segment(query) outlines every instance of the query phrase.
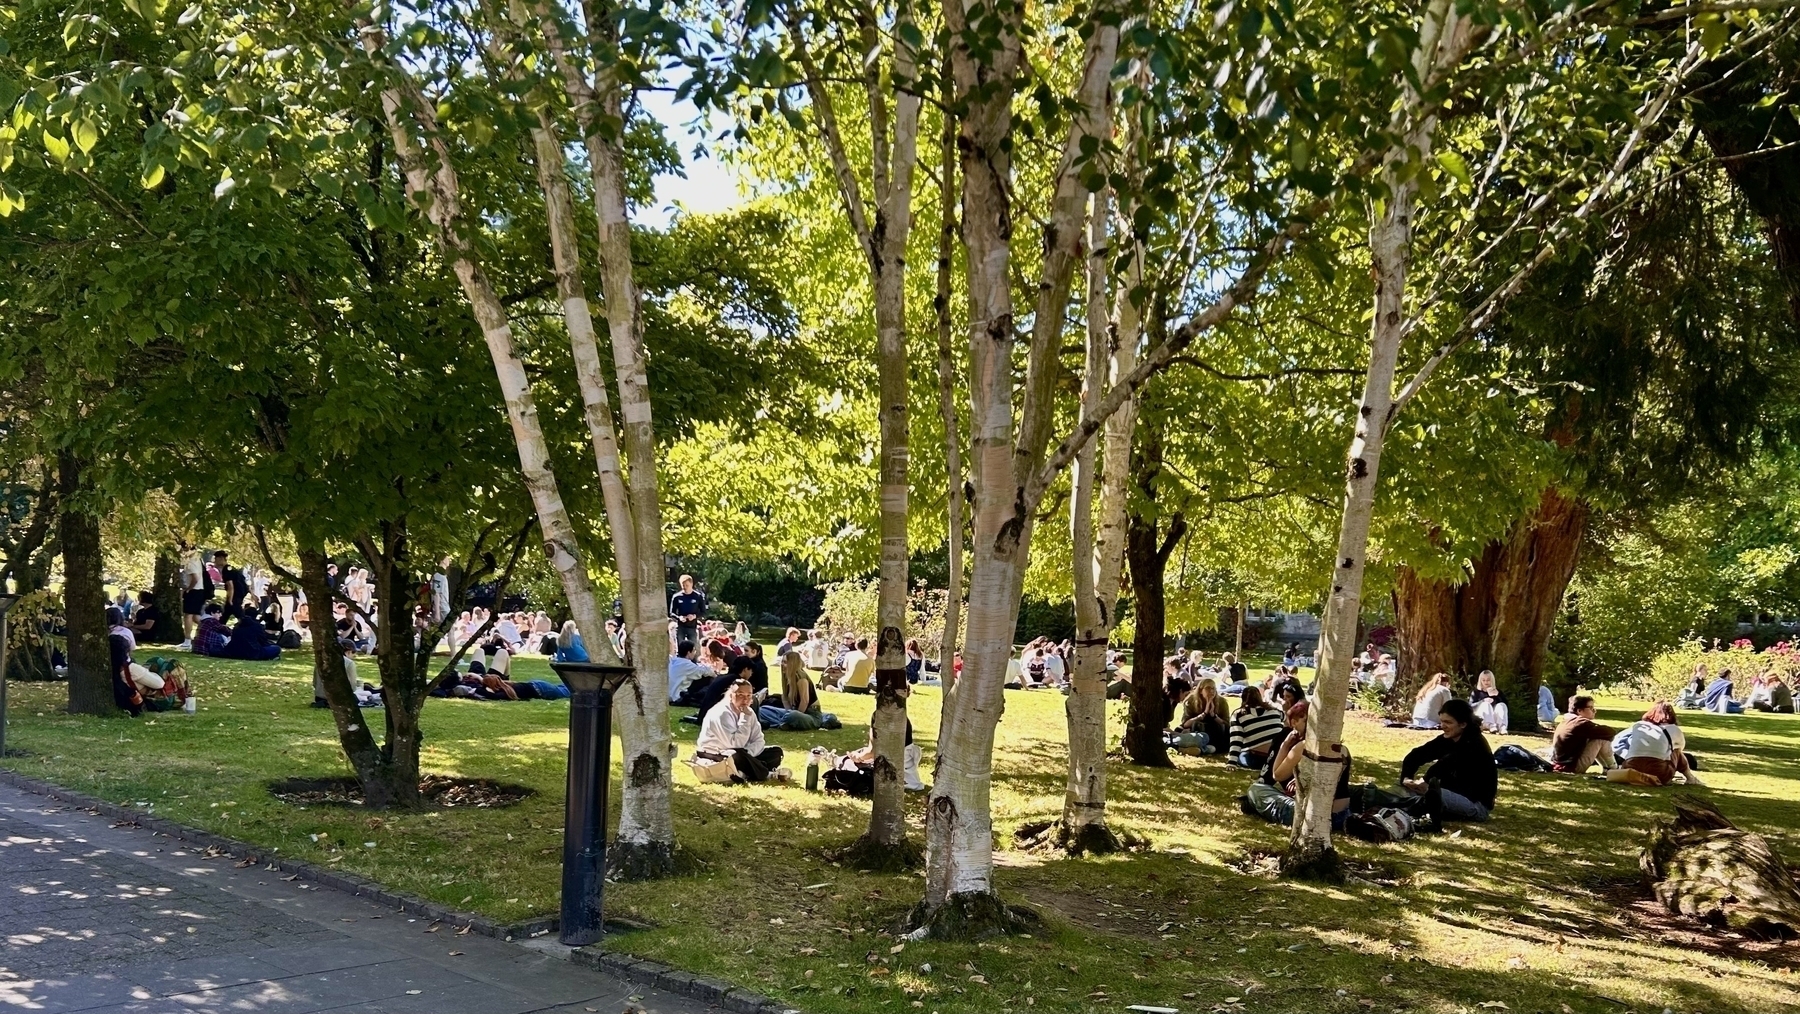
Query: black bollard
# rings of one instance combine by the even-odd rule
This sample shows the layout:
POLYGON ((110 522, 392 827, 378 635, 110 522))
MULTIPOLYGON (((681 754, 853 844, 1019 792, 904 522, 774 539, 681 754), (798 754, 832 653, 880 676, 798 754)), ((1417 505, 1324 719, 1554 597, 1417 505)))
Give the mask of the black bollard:
POLYGON ((570 723, 559 942, 569 946, 584 946, 598 941, 603 934, 602 904, 605 873, 605 835, 610 763, 610 723, 613 694, 633 673, 629 666, 552 662, 551 667, 570 689, 570 723))

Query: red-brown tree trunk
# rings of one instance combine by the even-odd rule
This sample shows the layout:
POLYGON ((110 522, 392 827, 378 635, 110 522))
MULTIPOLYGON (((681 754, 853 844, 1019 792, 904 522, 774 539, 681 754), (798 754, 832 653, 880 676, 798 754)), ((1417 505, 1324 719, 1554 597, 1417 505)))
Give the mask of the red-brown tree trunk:
POLYGON ((1490 668, 1511 703, 1512 728, 1519 730, 1536 728, 1535 703, 1547 664, 1549 639, 1578 559, 1588 514, 1586 505, 1552 488, 1545 490, 1534 513, 1515 523, 1504 538, 1489 543, 1461 585, 1425 578, 1403 566, 1397 575, 1393 597, 1406 673, 1391 700, 1407 704, 1420 681, 1439 670, 1463 677, 1490 668))

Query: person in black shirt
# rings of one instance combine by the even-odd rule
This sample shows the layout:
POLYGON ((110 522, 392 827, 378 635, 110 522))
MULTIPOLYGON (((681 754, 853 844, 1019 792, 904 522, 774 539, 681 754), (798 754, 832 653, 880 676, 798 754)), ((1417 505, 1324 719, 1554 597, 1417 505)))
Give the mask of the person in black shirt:
POLYGON ((696 590, 693 576, 684 574, 679 577, 680 590, 671 598, 670 615, 677 623, 677 641, 699 642, 699 622, 704 618, 707 602, 705 595, 696 590))
POLYGON ((127 624, 134 634, 139 644, 166 643, 166 638, 159 639, 156 634, 156 628, 161 619, 160 611, 156 605, 154 592, 142 591, 137 595, 138 605, 127 624))
POLYGON ((224 599, 225 615, 228 619, 243 616, 243 601, 248 592, 247 582, 242 569, 231 566, 228 560, 228 553, 222 549, 214 553, 214 563, 220 573, 225 595, 224 599))
POLYGON ((768 668, 763 657, 763 650, 760 643, 752 642, 745 647, 743 652, 728 661, 726 674, 736 679, 740 677, 749 681, 754 693, 768 690, 768 668))
POLYGON ((1401 790, 1423 799, 1425 816, 1439 820, 1486 821, 1496 801, 1498 781, 1493 755, 1477 723, 1470 703, 1453 698, 1444 703, 1438 714, 1442 734, 1411 750, 1402 761, 1401 790), (1415 775, 1425 764, 1432 764, 1421 779, 1415 775))

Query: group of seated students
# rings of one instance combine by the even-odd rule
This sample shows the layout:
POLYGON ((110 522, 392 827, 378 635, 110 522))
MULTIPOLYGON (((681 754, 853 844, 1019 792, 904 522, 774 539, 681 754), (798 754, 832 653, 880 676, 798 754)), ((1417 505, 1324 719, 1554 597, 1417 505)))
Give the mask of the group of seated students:
POLYGON ((1657 702, 1637 721, 1621 731, 1595 722, 1596 709, 1593 697, 1578 694, 1569 700, 1568 712, 1556 726, 1548 759, 1554 772, 1584 774, 1597 765, 1609 780, 1649 786, 1660 786, 1678 783, 1693 786, 1703 785, 1687 755, 1686 738, 1674 709, 1668 701, 1657 702))
MULTIPOLYGON (((1500 735, 1509 732, 1511 715, 1509 702, 1505 694, 1498 686, 1494 672, 1484 669, 1478 675, 1467 700, 1483 732, 1500 735)), ((1436 717, 1444 703, 1456 696, 1450 675, 1439 671, 1423 683, 1414 698, 1410 727, 1420 729, 1436 729, 1438 725, 1436 717)), ((1548 687, 1540 687, 1536 704, 1536 714, 1540 723, 1548 725, 1557 721, 1558 715, 1553 696, 1548 687)))
POLYGON ((1706 663, 1698 663, 1695 668, 1688 686, 1677 696, 1675 704, 1681 707, 1701 709, 1720 714, 1739 714, 1748 709, 1764 712, 1793 714, 1795 710, 1793 691, 1779 672, 1772 670, 1752 677, 1750 692, 1742 702, 1736 698, 1734 675, 1730 668, 1722 668, 1716 676, 1709 679, 1706 663))
POLYGON ((227 626, 223 608, 218 602, 208 602, 203 608, 203 612, 192 641, 192 650, 195 654, 246 661, 266 662, 280 658, 281 649, 269 631, 271 623, 280 630, 280 619, 259 613, 250 606, 240 609, 235 623, 227 626))

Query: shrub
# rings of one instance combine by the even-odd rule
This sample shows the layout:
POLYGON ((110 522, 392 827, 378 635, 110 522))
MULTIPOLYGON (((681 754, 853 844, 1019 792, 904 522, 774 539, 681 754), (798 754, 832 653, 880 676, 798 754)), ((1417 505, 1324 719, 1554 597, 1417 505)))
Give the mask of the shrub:
MULTIPOLYGON (((873 645, 878 635, 877 610, 879 591, 879 578, 863 581, 846 581, 825 585, 822 610, 814 626, 833 644, 845 633, 856 637, 868 637, 873 645)), ((905 637, 918 639, 924 657, 935 659, 940 651, 945 627, 946 592, 942 589, 929 589, 919 585, 909 594, 905 637)))
POLYGON ((1749 692, 1751 678, 1760 674, 1777 673, 1790 682, 1800 675, 1800 645, 1787 641, 1778 642, 1759 652, 1750 639, 1737 639, 1728 646, 1713 650, 1703 638, 1693 637, 1658 655, 1651 662, 1647 676, 1638 681, 1635 690, 1643 698, 1657 700, 1673 700, 1689 683, 1696 665, 1705 664, 1711 681, 1724 669, 1731 669, 1734 696, 1741 698, 1749 692))

